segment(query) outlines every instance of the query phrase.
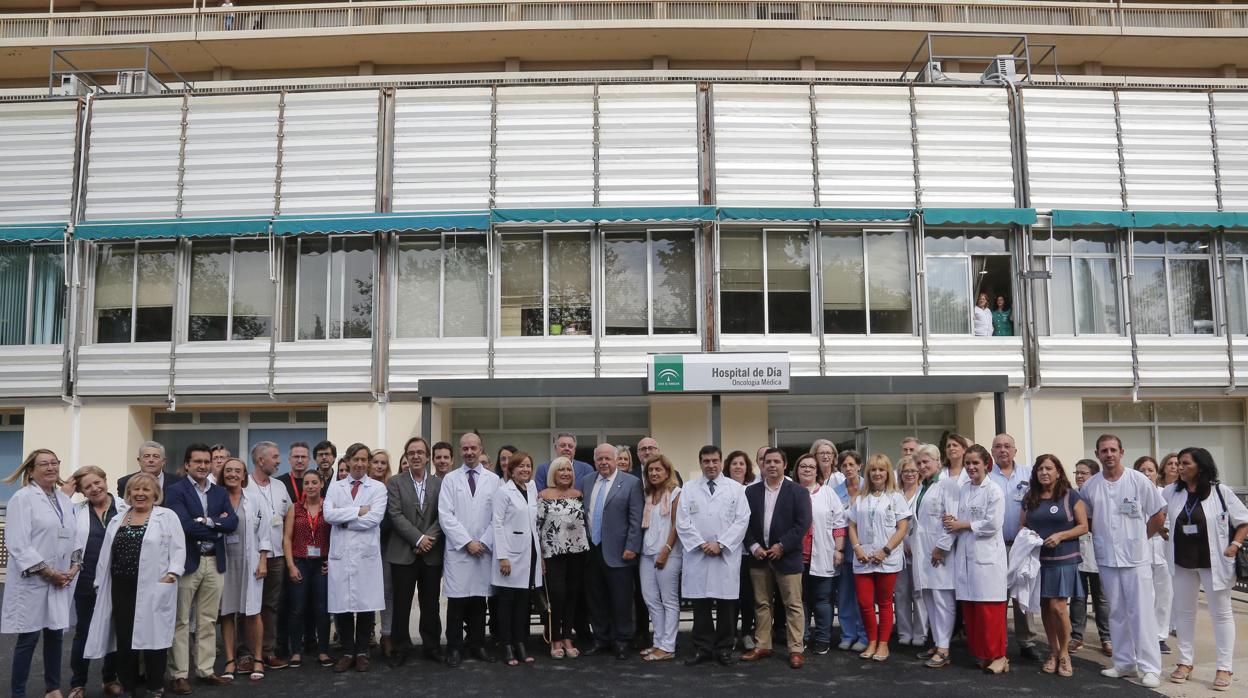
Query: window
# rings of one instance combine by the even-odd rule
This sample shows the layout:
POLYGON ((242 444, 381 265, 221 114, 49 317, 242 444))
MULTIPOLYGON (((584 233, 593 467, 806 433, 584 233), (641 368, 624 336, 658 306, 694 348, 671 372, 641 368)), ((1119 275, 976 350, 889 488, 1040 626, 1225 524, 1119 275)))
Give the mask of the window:
POLYGON ((823 313, 824 333, 832 334, 912 333, 910 258, 906 231, 871 231, 843 233, 823 231, 821 235, 823 313))
POLYGON ((857 449, 863 454, 881 452, 895 459, 901 439, 907 436, 914 436, 927 443, 936 443, 943 432, 953 429, 956 422, 956 404, 934 400, 929 402, 921 398, 900 398, 892 401, 868 403, 850 398, 804 398, 775 396, 768 404, 768 421, 774 444, 786 452, 790 462, 809 449, 814 440, 824 438, 832 440, 839 450, 857 449))
POLYGON ((1172 232, 1136 232, 1133 245, 1132 312, 1137 334, 1215 334, 1213 314, 1210 267, 1211 257, 1210 235, 1206 233, 1172 232))
POLYGON ((287 260, 284 283, 284 337, 287 341, 362 338, 371 338, 374 279, 373 236, 332 236, 321 238, 302 238, 286 241, 287 260))
MULTIPOLYGON (((327 413, 324 408, 308 407, 252 410, 185 410, 174 412, 161 410, 153 411, 153 440, 166 446, 166 472, 175 472, 182 463, 186 447, 194 443, 224 444, 233 455, 249 462, 249 450, 261 441, 271 441, 277 444, 283 461, 288 457, 290 443, 301 441, 313 445, 327 437, 327 413)), ((392 461, 392 468, 397 468, 397 461, 392 461)), ((281 468, 288 471, 288 465, 281 468)))
POLYGON ((98 246, 94 295, 95 341, 101 343, 156 342, 171 341, 174 315, 173 309, 176 284, 176 242, 127 242, 98 246))
MULTIPOLYGON (((24 413, 18 412, 0 413, 0 463, 6 463, 6 469, 12 468, 9 464, 19 464, 24 457, 23 446, 23 437, 24 413)), ((0 511, 3 511, 5 503, 22 487, 20 480, 9 484, 0 483, 0 511)))
POLYGON ((270 279, 270 257, 267 239, 237 239, 229 241, 195 241, 192 250, 190 290, 189 341, 217 341, 268 338, 272 329, 275 298, 274 286, 270 279))
POLYGON ((486 453, 493 463, 499 447, 509 444, 532 455, 536 463, 548 462, 553 454, 553 441, 556 434, 566 432, 576 434, 577 440, 576 459, 589 463, 593 461, 592 451, 598 443, 626 444, 632 447, 650 432, 650 408, 644 404, 621 404, 605 407, 598 404, 562 404, 556 408, 548 404, 512 405, 508 407, 489 406, 451 407, 451 443, 456 444, 463 434, 476 429, 481 435, 486 453))
POLYGON ((1240 232, 1225 232, 1223 241, 1226 260, 1226 272, 1225 276, 1226 286, 1227 308, 1229 331, 1233 334, 1243 334, 1248 333, 1248 262, 1248 233, 1240 232))
POLYGON ((447 233, 440 235, 401 237, 398 244, 398 267, 395 333, 397 337, 484 337, 486 333, 487 283, 487 248, 485 235, 447 233))
POLYGON ((500 311, 500 333, 503 337, 578 335, 592 334, 590 239, 589 232, 540 232, 503 235, 501 244, 500 311))
POLYGON ((992 230, 958 230, 931 228, 925 234, 926 276, 930 330, 933 334, 972 334, 972 309, 980 293, 988 294, 990 310, 995 309, 997 296, 1003 296, 1006 310, 1013 311, 1011 260, 1007 232, 992 230))
POLYGON ((692 334, 697 332, 696 279, 695 245, 692 231, 654 231, 608 234, 604 238, 604 260, 605 334, 610 335, 692 334))
POLYGON ((810 232, 804 229, 766 229, 762 231, 723 231, 720 237, 720 274, 721 280, 720 303, 721 328, 724 333, 773 334, 810 334, 811 328, 810 232))
POLYGON ((1052 274, 1047 286, 1047 304, 1041 285, 1038 306, 1042 332, 1052 335, 1090 335, 1099 334, 1116 335, 1121 333, 1118 282, 1118 231, 1036 231, 1033 247, 1037 270, 1047 270, 1052 274))
POLYGON ((62 342, 64 311, 64 281, 63 250, 61 245, 36 245, 0 244, 0 345, 53 344, 62 342))

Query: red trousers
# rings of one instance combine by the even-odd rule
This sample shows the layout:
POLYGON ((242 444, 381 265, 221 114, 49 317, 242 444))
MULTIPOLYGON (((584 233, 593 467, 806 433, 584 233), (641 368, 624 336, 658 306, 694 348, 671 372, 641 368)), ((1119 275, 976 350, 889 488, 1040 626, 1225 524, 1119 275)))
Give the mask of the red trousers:
POLYGON ((894 611, 893 596, 895 583, 898 573, 874 572, 854 575, 858 601, 863 623, 869 642, 888 642, 891 636, 894 622, 894 611), (878 622, 876 611, 878 605, 878 622))
POLYGON ((1006 616, 1007 602, 984 602, 962 601, 961 604, 969 650, 973 657, 982 661, 988 661, 1006 656, 1007 643, 1006 616))

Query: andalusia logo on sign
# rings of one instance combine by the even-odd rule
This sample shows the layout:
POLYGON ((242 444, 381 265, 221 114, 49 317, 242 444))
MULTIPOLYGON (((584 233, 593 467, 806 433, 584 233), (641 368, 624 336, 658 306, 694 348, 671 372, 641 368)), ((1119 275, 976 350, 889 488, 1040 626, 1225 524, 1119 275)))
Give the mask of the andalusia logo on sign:
POLYGON ((653 360, 654 380, 654 392, 679 392, 684 390, 684 374, 683 355, 656 355, 653 360))

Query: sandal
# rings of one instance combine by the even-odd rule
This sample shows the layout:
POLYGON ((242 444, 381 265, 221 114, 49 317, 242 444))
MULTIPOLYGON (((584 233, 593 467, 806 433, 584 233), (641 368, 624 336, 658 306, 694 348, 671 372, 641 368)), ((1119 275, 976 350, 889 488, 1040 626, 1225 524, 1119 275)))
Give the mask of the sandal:
POLYGON ((1230 688, 1233 675, 1233 672, 1222 670, 1217 670, 1216 677, 1211 687, 1216 691, 1226 691, 1230 688))
POLYGON ((1048 674, 1052 674, 1056 672, 1057 659, 1051 654, 1045 661, 1042 666, 1042 671, 1048 674))
POLYGON ((647 656, 656 651, 657 647, 650 647, 640 651, 639 655, 643 657, 647 656))
POLYGON ((565 650, 561 647, 556 646, 551 648, 550 653, 551 659, 562 660, 565 656, 565 650))
POLYGON ((573 646, 571 646, 566 649, 566 653, 568 657, 574 659, 580 656, 580 651, 573 646))
POLYGON ((944 652, 935 651, 925 663, 925 666, 929 668, 942 668, 950 664, 950 659, 948 654, 944 652))
POLYGON ((1068 678, 1073 676, 1073 667, 1069 655, 1061 657, 1058 661, 1057 672, 1059 676, 1068 678))
POLYGON ((654 651, 644 657, 644 661, 654 662, 661 661, 671 660, 675 658, 675 653, 669 653, 657 648, 654 651))
POLYGON ((326 654, 319 654, 317 661, 320 667, 326 668, 334 666, 335 661, 330 655, 326 654))
POLYGON ((292 668, 296 668, 301 667, 302 663, 302 658, 300 654, 292 654, 287 665, 292 668))
POLYGON ((68 698, 85 698, 85 687, 73 687, 68 694, 68 698))
POLYGON ((1070 652, 1076 652, 1076 653, 1082 649, 1085 643, 1081 640, 1072 639, 1069 644, 1068 648, 1070 652))
POLYGON ((237 662, 232 659, 226 661, 221 673, 222 676, 232 676, 237 673, 237 662))
POLYGON ((934 646, 922 652, 917 653, 916 657, 919 659, 923 659, 925 660, 930 659, 936 655, 941 653, 934 646))
POLYGON ((253 664, 249 677, 251 681, 258 681, 263 679, 265 675, 264 668, 265 670, 264 663, 257 659, 253 664))
POLYGON ((1185 683, 1189 678, 1193 670, 1191 666, 1182 664, 1178 664, 1173 672, 1170 674, 1169 679, 1172 683, 1179 684, 1185 683))

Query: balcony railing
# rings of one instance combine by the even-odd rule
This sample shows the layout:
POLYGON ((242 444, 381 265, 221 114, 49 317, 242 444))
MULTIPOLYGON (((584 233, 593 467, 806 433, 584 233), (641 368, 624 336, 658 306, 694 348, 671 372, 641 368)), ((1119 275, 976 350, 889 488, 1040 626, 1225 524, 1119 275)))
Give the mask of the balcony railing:
POLYGON ((0 44, 7 39, 49 39, 149 35, 226 33, 252 36, 261 32, 290 32, 364 28, 491 24, 514 25, 549 22, 690 22, 841 24, 908 23, 931 25, 978 25, 1121 29, 1231 30, 1248 28, 1248 5, 1172 5, 1016 0, 959 0, 951 2, 921 2, 902 0, 755 2, 731 0, 570 0, 558 2, 495 2, 403 0, 387 2, 334 3, 224 9, 210 8, 0 15, 0 44))

